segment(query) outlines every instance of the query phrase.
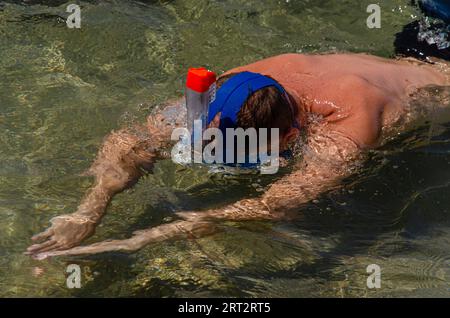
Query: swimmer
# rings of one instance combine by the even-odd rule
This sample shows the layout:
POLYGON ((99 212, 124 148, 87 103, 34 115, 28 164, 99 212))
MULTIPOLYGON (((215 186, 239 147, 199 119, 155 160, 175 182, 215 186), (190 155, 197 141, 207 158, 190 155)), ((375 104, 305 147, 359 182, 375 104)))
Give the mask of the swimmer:
MULTIPOLYGON (((147 118, 147 122, 139 126, 114 132, 106 138, 96 159, 89 171, 96 181, 74 213, 55 217, 48 229, 32 238, 35 244, 28 248, 26 253, 38 259, 63 255, 82 255, 113 251, 132 252, 148 244, 169 239, 179 239, 207 235, 214 231, 214 224, 221 220, 272 220, 289 219, 299 213, 299 207, 323 193, 339 187, 343 180, 353 174, 364 160, 368 150, 377 148, 404 131, 416 118, 416 113, 409 108, 411 96, 420 88, 431 86, 445 86, 450 83, 443 64, 438 66, 411 60, 390 60, 364 54, 339 54, 317 55, 284 54, 232 69, 218 79, 218 94, 222 87, 240 85, 246 72, 256 73, 258 78, 271 78, 276 84, 254 91, 249 91, 248 96, 237 105, 228 104, 240 99, 230 98, 210 121, 209 126, 219 127, 222 119, 221 114, 231 107, 239 110, 233 124, 245 129, 251 127, 278 128, 280 133, 280 153, 289 149, 301 139, 302 147, 301 157, 293 158, 292 171, 277 180, 259 197, 245 198, 229 205, 204 211, 179 212, 180 220, 136 232, 129 239, 105 241, 85 246, 79 246, 82 241, 93 235, 114 195, 134 185, 145 170, 151 172, 156 161, 169 158, 172 143, 170 137, 173 129, 185 125, 185 103, 180 100, 158 110, 147 118)), ((234 94, 230 88, 226 94, 234 94)))

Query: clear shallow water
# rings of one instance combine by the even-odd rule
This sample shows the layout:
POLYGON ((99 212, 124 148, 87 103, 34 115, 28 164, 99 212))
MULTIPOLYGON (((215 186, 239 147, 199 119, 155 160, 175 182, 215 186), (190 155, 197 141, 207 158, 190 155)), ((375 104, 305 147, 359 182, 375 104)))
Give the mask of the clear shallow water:
MULTIPOLYGON (((61 259, 39 262, 22 255, 31 235, 42 230, 52 216, 73 211, 92 180, 79 175, 90 165, 104 136, 113 129, 144 119, 149 110, 167 99, 182 95, 184 70, 193 65, 205 65, 218 72, 268 56, 286 52, 317 52, 336 51, 367 52, 386 57, 392 55, 395 35, 419 13, 405 1, 380 1, 383 11, 382 30, 368 30, 365 25, 367 1, 224 1, 188 0, 182 1, 82 1, 82 30, 70 30, 65 26, 65 1, 46 1, 0 2, 0 296, 326 296, 337 297, 368 296, 450 296, 450 124, 429 123, 372 153, 363 171, 346 183, 342 190, 327 194, 300 209, 296 222, 224 223, 220 233, 194 241, 167 242, 147 247, 133 255, 107 254, 73 260, 61 259), (65 270, 68 263, 80 263, 83 275, 82 290, 70 290, 65 287, 65 270), (382 267, 382 289, 369 291, 366 287, 366 266, 374 263, 382 267)), ((234 200, 245 195, 256 195, 265 181, 251 175, 238 179, 212 180, 201 170, 178 169, 170 162, 163 162, 156 167, 155 175, 146 177, 133 189, 117 196, 96 235, 89 242, 128 236, 135 230, 157 225, 169 220, 175 210, 202 208, 234 200)), ((444 102, 436 97, 434 103, 444 102)))

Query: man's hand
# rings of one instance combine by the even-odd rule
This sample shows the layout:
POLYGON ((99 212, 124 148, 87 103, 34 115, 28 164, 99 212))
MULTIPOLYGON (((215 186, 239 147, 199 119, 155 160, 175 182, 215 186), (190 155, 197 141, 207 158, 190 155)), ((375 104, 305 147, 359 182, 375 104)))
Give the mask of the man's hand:
POLYGON ((142 247, 139 243, 137 237, 129 239, 121 240, 112 240, 100 242, 85 246, 79 246, 68 249, 62 250, 55 250, 43 251, 33 254, 32 257, 37 260, 43 260, 51 257, 60 256, 72 256, 89 255, 115 251, 118 252, 131 252, 139 249, 142 247))
POLYGON ((26 254, 33 255, 45 252, 69 249, 80 244, 85 239, 94 234, 96 223, 88 218, 74 214, 70 215, 64 215, 56 217, 51 220, 52 225, 45 231, 32 237, 32 240, 37 243, 31 246, 27 249, 26 254))
POLYGON ((70 256, 89 255, 107 252, 132 252, 140 249, 148 244, 160 242, 168 239, 193 238, 199 236, 203 236, 211 234, 217 231, 216 226, 212 223, 203 221, 194 216, 188 221, 177 221, 145 230, 141 230, 134 232, 132 237, 122 240, 109 240, 85 246, 78 246, 73 248, 62 250, 54 249, 50 248, 45 250, 41 250, 31 253, 33 258, 39 260, 57 256, 70 256))

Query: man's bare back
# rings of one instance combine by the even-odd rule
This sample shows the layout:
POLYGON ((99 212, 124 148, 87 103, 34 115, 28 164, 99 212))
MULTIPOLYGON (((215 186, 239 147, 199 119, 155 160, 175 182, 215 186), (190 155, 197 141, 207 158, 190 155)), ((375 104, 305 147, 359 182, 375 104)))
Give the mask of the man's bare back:
POLYGON ((287 54, 266 59, 246 66, 235 68, 227 73, 246 71, 255 72, 270 76, 280 83, 294 100, 300 114, 298 118, 305 130, 307 138, 303 140, 301 160, 293 165, 293 171, 276 182, 259 198, 244 199, 222 208, 203 211, 178 213, 182 220, 138 232, 128 240, 102 242, 87 246, 74 247, 94 233, 96 226, 104 215, 108 204, 114 195, 133 185, 142 173, 142 167, 150 171, 157 160, 165 159, 172 130, 184 124, 185 107, 183 101, 178 101, 149 117, 146 125, 137 127, 133 130, 122 130, 109 135, 89 172, 95 177, 95 183, 75 213, 55 218, 49 229, 33 238, 38 243, 30 247, 27 253, 39 258, 61 255, 90 254, 111 251, 134 251, 150 243, 168 239, 210 234, 214 227, 212 220, 228 219, 239 220, 288 218, 297 213, 300 206, 324 192, 339 186, 341 181, 353 173, 355 168, 364 158, 364 149, 375 147, 384 141, 385 136, 382 131, 389 130, 400 122, 408 113, 407 107, 409 95, 419 88, 431 85, 448 85, 446 76, 430 66, 419 63, 415 66, 412 62, 388 60, 367 55, 351 54, 312 55, 287 54), (310 121, 310 115, 316 115, 320 120, 310 121))
POLYGON ((296 100, 301 110, 300 114, 309 113, 321 114, 325 119, 330 129, 338 131, 355 141, 360 147, 372 147, 378 145, 381 130, 395 124, 405 113, 409 97, 417 88, 424 87, 428 85, 445 85, 449 83, 446 76, 427 64, 418 62, 414 64, 406 60, 390 60, 364 54, 303 55, 299 54, 286 54, 262 60, 252 64, 230 70, 229 73, 245 71, 251 71, 271 76, 287 89, 296 100))

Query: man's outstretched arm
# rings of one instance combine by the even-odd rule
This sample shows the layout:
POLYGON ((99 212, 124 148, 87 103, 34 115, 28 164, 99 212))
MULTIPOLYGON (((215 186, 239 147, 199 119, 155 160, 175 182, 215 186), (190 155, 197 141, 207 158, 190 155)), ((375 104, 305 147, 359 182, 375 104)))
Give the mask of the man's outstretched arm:
MULTIPOLYGON (((68 249, 78 245, 85 239, 94 234, 95 230, 105 213, 108 205, 114 195, 134 185, 145 171, 151 171, 156 160, 162 158, 160 151, 165 149, 170 141, 170 135, 173 127, 180 125, 182 118, 167 118, 162 110, 155 115, 149 117, 146 125, 138 126, 128 129, 123 129, 112 133, 106 138, 94 163, 87 172, 95 178, 94 184, 85 196, 75 213, 55 217, 51 221, 51 226, 45 231, 31 238, 36 243, 27 249, 27 254, 34 254, 51 251, 68 249)), ((173 108, 173 111, 177 110, 177 116, 181 117, 183 104, 179 102, 171 106, 167 106, 166 109, 173 108)))
POLYGON ((265 194, 258 198, 244 199, 222 208, 196 212, 186 212, 178 213, 182 220, 177 221, 145 230, 135 232, 131 238, 123 240, 114 240, 97 243, 87 246, 76 247, 68 250, 37 254, 35 258, 42 259, 53 256, 68 255, 82 255, 93 254, 111 251, 119 251, 128 252, 137 250, 148 244, 154 243, 170 239, 177 239, 199 237, 215 232, 218 220, 233 220, 237 221, 252 220, 276 220, 294 218, 301 205, 310 201, 322 193, 329 191, 338 186, 343 179, 354 172, 353 166, 361 159, 358 147, 350 140, 342 136, 331 134, 327 136, 321 136, 319 141, 312 140, 302 162, 297 170, 274 183, 265 194))

